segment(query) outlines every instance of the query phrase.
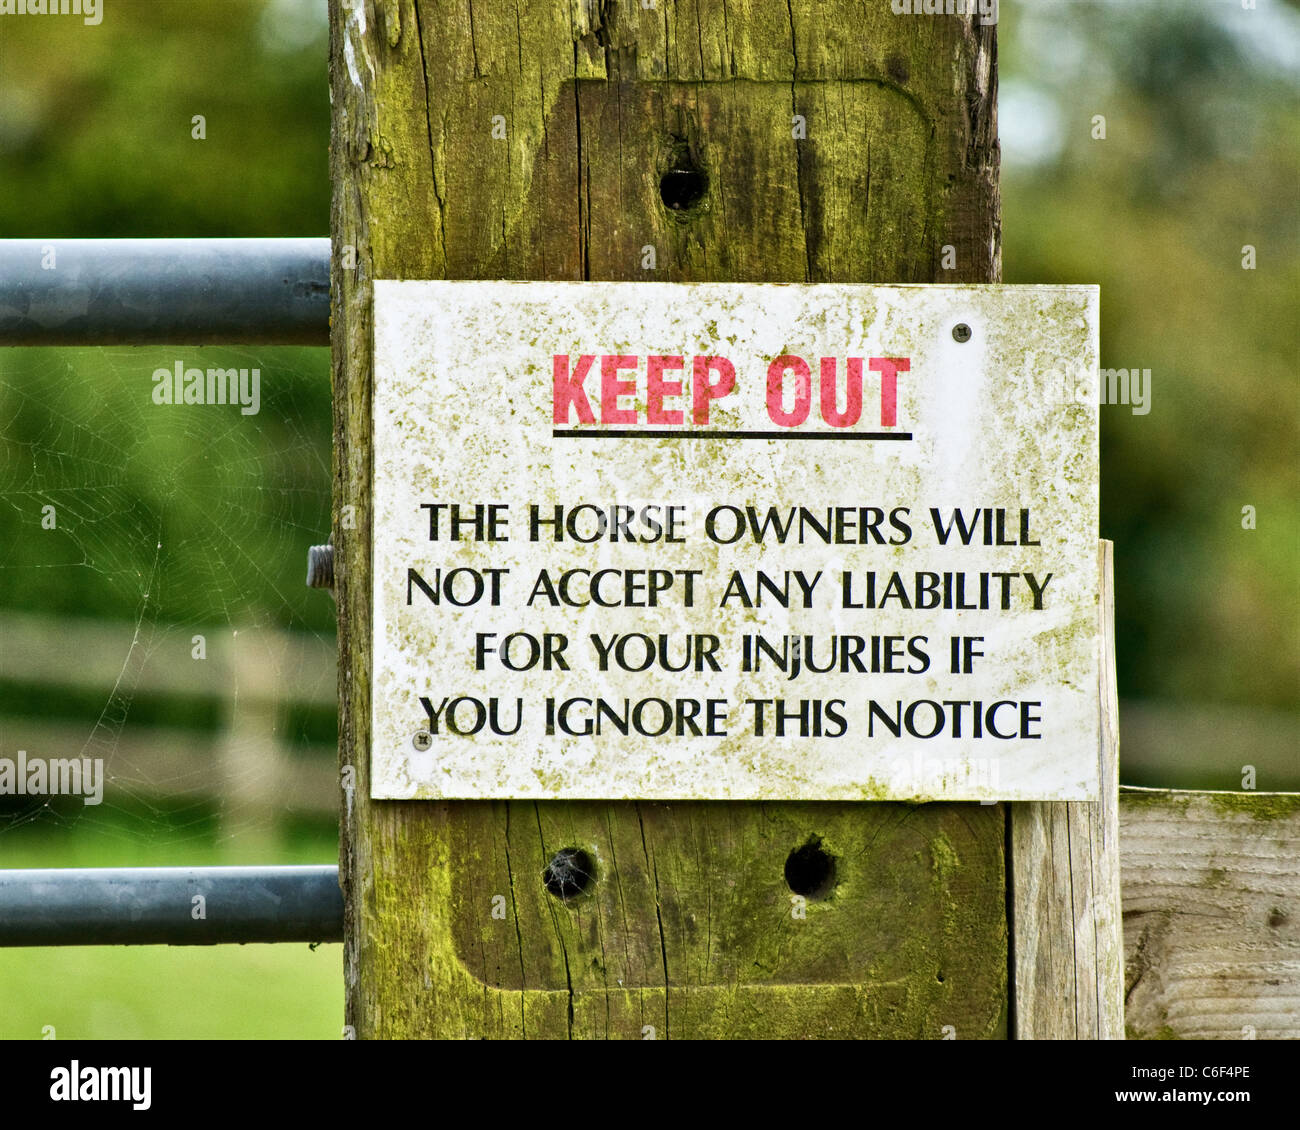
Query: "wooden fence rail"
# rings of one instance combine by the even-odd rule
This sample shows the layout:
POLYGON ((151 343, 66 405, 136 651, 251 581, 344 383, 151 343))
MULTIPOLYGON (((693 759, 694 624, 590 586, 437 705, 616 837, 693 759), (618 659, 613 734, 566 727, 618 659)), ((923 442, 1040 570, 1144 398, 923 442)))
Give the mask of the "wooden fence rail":
POLYGON ((1300 1039, 1300 794, 1123 789, 1120 806, 1120 843, 1125 953, 1125 1024, 1130 1038, 1300 1039))
POLYGON ((336 659, 332 638, 260 628, 195 628, 6 613, 0 614, 0 681, 17 686, 90 694, 103 706, 98 722, 88 723, 19 708, 0 718, 0 748, 7 757, 24 748, 30 757, 102 757, 108 793, 220 798, 227 830, 251 824, 266 826, 280 811, 334 812, 339 801, 335 746, 294 742, 288 732, 288 711, 295 706, 333 709, 336 702, 336 659), (211 701, 216 707, 219 728, 133 723, 129 707, 140 695, 159 700, 211 701), (203 636, 200 659, 195 636, 203 636))

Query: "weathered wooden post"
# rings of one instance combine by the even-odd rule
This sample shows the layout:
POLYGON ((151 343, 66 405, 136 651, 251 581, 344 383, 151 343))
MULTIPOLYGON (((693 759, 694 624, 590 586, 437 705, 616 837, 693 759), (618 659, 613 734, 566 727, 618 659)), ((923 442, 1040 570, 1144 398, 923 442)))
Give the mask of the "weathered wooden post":
POLYGON ((995 27, 973 16, 895 15, 889 1, 683 4, 659 0, 470 7, 419 0, 331 0, 336 591, 339 614, 347 1024, 358 1037, 1002 1037, 1013 1033, 1008 941, 1008 809, 1002 804, 434 801, 371 800, 372 302, 375 279, 500 279, 785 282, 996 282, 1000 270, 995 27), (600 859, 599 880, 581 900, 554 897, 569 881, 563 848, 600 859), (791 922, 791 891, 808 898, 806 919, 791 922))

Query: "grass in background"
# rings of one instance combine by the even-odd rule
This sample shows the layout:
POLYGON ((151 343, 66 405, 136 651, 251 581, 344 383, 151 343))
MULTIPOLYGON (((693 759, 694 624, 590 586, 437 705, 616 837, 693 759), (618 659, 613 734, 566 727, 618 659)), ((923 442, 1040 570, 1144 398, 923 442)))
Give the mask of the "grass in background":
POLYGON ((313 952, 304 944, 262 944, 243 946, 68 947, 0 950, 0 1039, 41 1039, 50 1025, 57 1039, 339 1039, 343 1020, 342 945, 322 945, 313 952))
MULTIPOLYGON (((343 1017, 342 945, 281 944, 183 946, 0 948, 0 1039, 41 1039, 48 1025, 57 1039, 173 1039, 192 1038, 335 1039, 341 1036, 343 1017)), ((172 801, 94 809, 76 803, 9 805, 0 813, 0 864, 3 868, 232 865, 260 863, 328 863, 337 859, 337 831, 330 820, 282 820, 255 833, 224 834, 219 804, 172 801)))

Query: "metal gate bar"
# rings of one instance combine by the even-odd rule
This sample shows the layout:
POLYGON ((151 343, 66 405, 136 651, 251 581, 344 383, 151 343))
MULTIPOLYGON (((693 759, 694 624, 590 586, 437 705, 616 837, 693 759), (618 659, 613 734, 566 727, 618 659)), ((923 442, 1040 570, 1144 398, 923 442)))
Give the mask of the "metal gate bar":
POLYGON ((341 942, 344 910, 336 865, 307 866, 67 869, 0 871, 0 946, 155 944, 186 945, 269 942, 341 942))
POLYGON ((329 345, 329 238, 254 239, 72 239, 0 240, 0 346, 150 345, 155 344, 199 345, 210 344, 329 345))

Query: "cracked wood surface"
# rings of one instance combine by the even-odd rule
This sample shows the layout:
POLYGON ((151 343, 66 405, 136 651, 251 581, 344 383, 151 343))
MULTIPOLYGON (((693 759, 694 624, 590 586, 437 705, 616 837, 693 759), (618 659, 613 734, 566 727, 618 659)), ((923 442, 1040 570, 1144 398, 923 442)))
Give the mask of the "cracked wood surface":
POLYGON ((958 17, 900 19, 875 0, 622 4, 591 0, 521 5, 392 0, 330 0, 334 273, 335 530, 339 632, 347 1021, 360 1037, 799 1037, 830 1036, 1003 1037, 1007 1022, 1007 956, 1002 805, 376 802, 368 799, 371 283, 374 278, 646 279, 697 281, 995 282, 1000 270, 997 179, 995 30, 958 17), (799 908, 783 878, 786 857, 815 836, 836 861, 833 889, 799 908), (581 847, 595 863, 590 891, 565 903, 545 892, 541 871, 557 848, 581 847), (707 189, 679 212, 663 207, 659 178, 671 166, 699 171, 707 189), (940 270, 946 244, 956 249, 956 269, 940 270), (357 269, 343 269, 345 246, 357 248, 357 269))

